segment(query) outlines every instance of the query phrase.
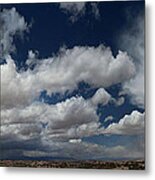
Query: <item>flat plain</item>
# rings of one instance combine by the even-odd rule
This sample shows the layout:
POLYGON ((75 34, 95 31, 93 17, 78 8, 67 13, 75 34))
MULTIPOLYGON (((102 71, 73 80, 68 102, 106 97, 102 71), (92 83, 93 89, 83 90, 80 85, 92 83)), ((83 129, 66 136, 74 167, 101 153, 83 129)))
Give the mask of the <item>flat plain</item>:
POLYGON ((134 170, 145 170, 145 161, 143 160, 133 160, 115 161, 109 161, 93 160, 75 161, 47 161, 23 160, 0 160, 0 167, 21 167, 40 168, 73 168, 92 169, 109 169, 134 170))

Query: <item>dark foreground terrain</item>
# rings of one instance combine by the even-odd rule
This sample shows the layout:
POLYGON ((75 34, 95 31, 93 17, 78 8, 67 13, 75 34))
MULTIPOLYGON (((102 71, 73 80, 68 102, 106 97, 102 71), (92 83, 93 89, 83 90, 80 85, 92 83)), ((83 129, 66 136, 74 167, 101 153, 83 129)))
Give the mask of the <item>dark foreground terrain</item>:
POLYGON ((143 170, 145 169, 145 165, 144 160, 139 160, 113 161, 100 161, 96 160, 76 161, 44 161, 18 160, 0 160, 0 167, 28 167, 41 168, 39 167, 48 168, 74 168, 93 169, 122 169, 129 170, 143 170))

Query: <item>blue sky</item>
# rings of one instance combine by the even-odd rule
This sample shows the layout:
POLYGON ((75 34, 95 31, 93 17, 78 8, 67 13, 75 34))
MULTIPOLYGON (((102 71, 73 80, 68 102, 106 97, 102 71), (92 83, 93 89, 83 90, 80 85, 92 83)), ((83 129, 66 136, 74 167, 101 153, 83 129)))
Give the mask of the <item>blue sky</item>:
POLYGON ((0 5, 0 60, 2 73, 1 88, 1 102, 2 108, 1 119, 1 159, 109 159, 144 158, 144 118, 145 114, 144 93, 144 29, 145 1, 109 1, 111 2, 75 3, 9 4, 0 5))

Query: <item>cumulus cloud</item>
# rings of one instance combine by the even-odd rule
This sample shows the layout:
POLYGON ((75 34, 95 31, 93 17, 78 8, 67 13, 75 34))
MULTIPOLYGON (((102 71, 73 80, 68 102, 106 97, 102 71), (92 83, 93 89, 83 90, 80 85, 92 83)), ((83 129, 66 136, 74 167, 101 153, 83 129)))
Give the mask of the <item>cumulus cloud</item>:
POLYGON ((95 94, 91 99, 91 101, 96 107, 98 104, 102 104, 105 105, 110 101, 111 97, 111 95, 103 88, 101 88, 97 90, 95 94))
POLYGON ((22 106, 32 102, 33 100, 34 102, 34 96, 35 98, 37 92, 35 85, 35 83, 33 87, 34 77, 30 73, 29 75, 29 71, 21 73, 16 71, 16 66, 14 62, 11 58, 9 55, 6 59, 6 64, 1 65, 1 77, 2 75, 1 82, 1 107, 2 109, 7 108, 12 108, 18 106, 22 106))
MULTIPOLYGON (((140 108, 144 108, 144 15, 138 15, 134 22, 132 23, 130 28, 129 28, 123 33, 121 33, 121 38, 119 38, 119 42, 121 42, 120 47, 122 47, 123 50, 125 50, 133 57, 135 66, 136 66, 136 73, 135 77, 131 79, 123 84, 123 89, 124 93, 126 93, 130 95, 132 103, 139 106, 140 108)), ((129 17, 129 19, 132 18, 133 20, 133 16, 131 17, 129 17)))
MULTIPOLYGON (((1 111, 1 143, 5 145, 4 141, 12 140, 12 142, 18 142, 18 145, 24 141, 29 147, 33 141, 39 142, 39 146, 33 147, 38 149, 37 151, 32 148, 29 151, 24 148, 19 150, 21 154, 27 157, 59 157, 79 159, 86 159, 91 157, 96 158, 104 158, 102 157, 111 158, 117 158, 121 157, 130 158, 142 158, 144 157, 143 144, 142 146, 143 141, 137 141, 133 148, 119 145, 112 147, 107 147, 103 145, 94 144, 83 142, 82 138, 86 137, 90 137, 94 135, 105 134, 133 135, 138 135, 143 134, 144 128, 144 114, 134 111, 129 115, 124 116, 118 123, 114 123, 110 125, 105 129, 100 125, 99 118, 96 113, 96 107, 92 104, 90 100, 85 100, 81 97, 73 97, 63 102, 58 103, 55 105, 51 105, 45 104, 41 102, 36 102, 24 108, 19 108, 6 109, 1 111)), ((114 118, 110 116, 107 117, 107 121, 111 120, 114 118)), ((3 157, 7 156, 8 152, 6 148, 6 150, 3 157)), ((7 142, 6 145, 3 147, 7 146, 7 142)))
MULTIPOLYGON (((31 103, 37 97, 42 90, 47 90, 48 93, 60 92, 64 93, 67 89, 71 91, 76 88, 78 83, 82 81, 86 82, 93 86, 106 88, 114 84, 121 83, 129 79, 134 76, 135 72, 135 67, 131 59, 126 52, 119 52, 115 59, 110 49, 101 45, 97 47, 75 47, 72 49, 64 49, 56 56, 46 59, 40 60, 36 65, 33 70, 29 69, 27 71, 23 71, 17 72, 15 64, 13 60, 9 55, 6 59, 6 64, 1 65, 1 73, 2 77, 1 84, 1 88, 2 108, 8 108, 20 105, 27 104, 31 103)), ((31 51, 31 56, 34 55, 31 51)))
POLYGON ((87 136, 91 136, 89 135, 95 134, 99 126, 100 125, 98 116, 97 116, 95 108, 87 101, 86 101, 81 97, 77 98, 73 97, 74 98, 69 99, 64 102, 63 101, 60 105, 59 103, 54 106, 52 121, 49 121, 49 123, 47 129, 47 134, 52 138, 60 139, 63 138, 63 139, 68 138, 77 138, 87 136))
POLYGON ((144 121, 145 113, 141 113, 137 111, 133 111, 130 115, 125 115, 118 123, 114 123, 110 124, 107 128, 103 130, 103 133, 108 134, 117 134, 128 135, 132 135, 143 134, 144 132, 144 121))
MULTIPOLYGON (((32 140, 38 138, 40 139, 42 145, 45 146, 52 143, 61 143, 66 142, 75 144, 76 143, 81 143, 83 137, 89 137, 94 135, 105 134, 133 135, 139 135, 144 133, 144 114, 137 111, 133 111, 130 115, 126 115, 117 123, 113 123, 109 125, 106 129, 102 127, 98 117, 96 113, 96 108, 89 100, 85 100, 81 97, 72 97, 71 99, 67 99, 66 101, 58 103, 55 105, 50 105, 39 102, 34 103, 27 107, 22 109, 17 108, 2 110, 1 115, 1 138, 4 139, 8 138, 9 139, 14 137, 17 140, 32 140)), ((110 116, 105 119, 107 121, 114 119, 110 116)))
POLYGON ((55 105, 50 105, 42 103, 37 102, 23 108, 15 108, 2 110, 1 115, 1 136, 12 136, 14 135, 19 137, 17 138, 29 139, 33 138, 37 135, 44 136, 43 138, 62 140, 77 138, 93 135, 93 134, 97 133, 97 130, 100 125, 99 119, 96 113, 96 109, 90 102, 85 100, 81 97, 75 98, 77 97, 72 97, 72 98, 60 103, 58 103, 55 105), (44 124, 46 124, 46 128, 43 127, 44 124), (5 130, 9 128, 8 132, 5 130))
POLYGON ((24 17, 23 17, 17 12, 15 8, 11 8, 13 9, 4 9, 1 11, 0 12, 0 47, 0 58, 4 57, 6 55, 15 50, 15 45, 13 44, 13 40, 14 36, 18 35, 23 36, 21 35, 25 32, 24 31, 28 30, 28 25, 25 21, 24 17))
POLYGON ((62 102, 60 102, 54 105, 50 105, 40 102, 35 102, 29 105, 17 107, 15 107, 8 109, 2 109, 1 114, 1 135, 5 137, 14 136, 12 135, 19 137, 16 139, 29 139, 34 138, 39 135, 43 139, 50 139, 56 141, 66 141, 70 139, 78 139, 84 137, 91 136, 96 134, 100 134, 100 130, 101 123, 99 122, 99 118, 96 113, 98 103, 102 103, 103 105, 107 104, 111 96, 103 89, 99 89, 91 99, 86 100, 82 97, 73 97, 62 102), (9 127, 9 131, 5 130, 9 127))
POLYGON ((34 73, 39 79, 42 86, 49 92, 54 91, 64 91, 68 89, 74 89, 79 82, 84 81, 91 85, 98 86, 107 87, 117 83, 122 82, 126 80, 131 78, 135 73, 135 68, 130 57, 124 52, 119 51, 119 52, 115 59, 110 49, 101 45, 97 47, 80 47, 76 46, 72 49, 64 49, 62 53, 56 57, 50 58, 43 61, 35 68, 34 73), (50 84, 49 82, 48 78, 50 80, 50 84))
POLYGON ((100 15, 98 7, 98 3, 97 2, 93 3, 83 2, 60 2, 59 5, 60 9, 61 9, 66 13, 70 15, 69 19, 72 23, 76 22, 79 18, 85 15, 88 3, 90 5, 91 11, 95 18, 97 19, 101 16, 100 15))

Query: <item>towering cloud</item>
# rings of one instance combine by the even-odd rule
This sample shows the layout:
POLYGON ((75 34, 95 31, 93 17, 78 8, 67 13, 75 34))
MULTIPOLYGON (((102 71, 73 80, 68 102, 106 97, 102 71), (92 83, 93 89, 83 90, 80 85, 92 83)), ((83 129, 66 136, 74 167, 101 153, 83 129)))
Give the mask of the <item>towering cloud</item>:
MULTIPOLYGON (((129 28, 123 33, 121 33, 121 41, 120 40, 118 41, 122 43, 118 45, 123 48, 122 49, 126 51, 133 57, 135 66, 136 66, 136 73, 135 77, 124 83, 123 88, 124 92, 130 95, 131 97, 131 102, 136 105, 137 105, 142 108, 144 108, 144 61, 145 63, 144 56, 144 15, 139 15, 132 24, 130 28, 129 30, 129 28)), ((134 17, 129 17, 129 19, 130 19, 134 17)))
POLYGON ((130 115, 126 115, 117 123, 113 123, 108 126, 104 131, 103 129, 103 133, 112 134, 123 134, 130 135, 143 134, 144 132, 144 121, 145 113, 141 113, 137 111, 133 111, 130 115))
MULTIPOLYGON (((116 59, 112 54, 110 48, 107 48, 101 45, 97 47, 75 47, 72 49, 65 49, 57 56, 46 59, 39 61, 33 70, 28 69, 27 71, 16 72, 16 67, 13 61, 9 55, 6 60, 7 64, 1 65, 1 73, 2 77, 1 84, 2 108, 8 108, 20 105, 21 104, 27 104, 32 102, 36 98, 37 98, 42 90, 47 90, 48 93, 59 92, 64 92, 67 90, 73 91, 72 90, 77 87, 78 82, 84 81, 93 86, 102 87, 108 87, 114 84, 120 83, 133 77, 135 73, 135 67, 130 57, 124 52, 119 51, 118 56, 117 54, 116 59)), ((96 98, 94 96, 94 102, 96 98)), ((103 90, 101 93, 103 94, 103 90)))

